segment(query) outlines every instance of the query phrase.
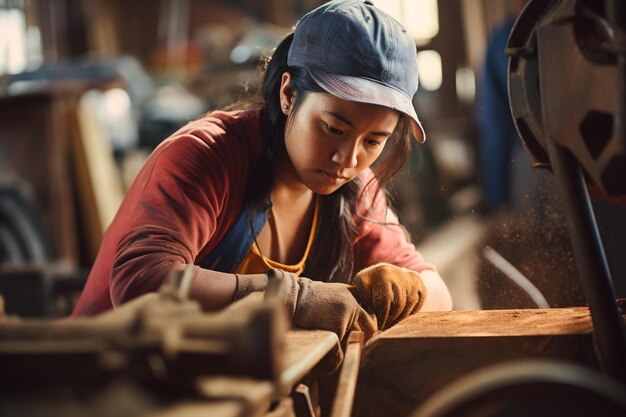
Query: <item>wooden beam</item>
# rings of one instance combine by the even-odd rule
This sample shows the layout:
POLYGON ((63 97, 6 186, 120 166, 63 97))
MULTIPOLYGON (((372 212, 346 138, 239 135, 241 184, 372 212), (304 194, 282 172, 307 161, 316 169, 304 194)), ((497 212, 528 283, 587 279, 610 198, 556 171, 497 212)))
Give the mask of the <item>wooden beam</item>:
POLYGON ((340 373, 334 401, 330 417, 350 417, 352 412, 353 404, 361 356, 361 349, 364 338, 363 332, 353 330, 350 334, 343 363, 340 373))
POLYGON ((589 311, 585 306, 573 308, 432 312, 418 313, 370 340, 364 348, 356 394, 353 417, 407 416, 429 396, 461 376, 488 365, 523 359, 553 359, 569 361, 593 368, 599 368, 595 355, 592 332, 593 328, 589 311))

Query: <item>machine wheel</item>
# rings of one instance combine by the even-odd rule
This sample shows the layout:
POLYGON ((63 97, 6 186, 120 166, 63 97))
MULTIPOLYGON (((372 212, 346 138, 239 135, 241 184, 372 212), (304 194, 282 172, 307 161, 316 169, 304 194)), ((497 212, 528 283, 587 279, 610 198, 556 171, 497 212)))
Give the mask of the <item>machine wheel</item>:
POLYGON ((577 365, 545 360, 535 360, 500 364, 479 370, 462 377, 429 397, 410 417, 523 417, 529 416, 540 417, 575 417, 592 416, 615 417, 626 416, 626 388, 614 380, 593 370, 577 365))

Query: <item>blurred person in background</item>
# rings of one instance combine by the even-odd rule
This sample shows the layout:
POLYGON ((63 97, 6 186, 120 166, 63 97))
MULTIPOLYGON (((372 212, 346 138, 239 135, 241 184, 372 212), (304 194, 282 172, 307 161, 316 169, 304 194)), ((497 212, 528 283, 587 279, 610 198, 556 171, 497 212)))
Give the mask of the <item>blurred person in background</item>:
MULTIPOLYGON (((510 108, 508 90, 508 58, 505 54, 507 43, 517 17, 521 12, 527 1, 512 0, 510 4, 510 14, 497 26, 489 37, 478 85, 476 116, 480 131, 479 142, 481 181, 484 193, 483 208, 490 221, 490 227, 484 239, 484 245, 494 249, 525 276, 530 278, 553 307, 581 305, 584 300, 575 265, 575 261, 568 234, 566 222, 553 178, 546 169, 531 168, 532 160, 517 133, 510 108)), ((482 260, 480 270, 479 297, 482 308, 489 309, 536 307, 530 298, 509 281, 509 275, 487 260, 482 260)))
POLYGON ((487 214, 499 209, 514 209, 534 198, 533 190, 539 188, 537 182, 541 179, 536 170, 530 170, 531 159, 524 148, 515 128, 510 110, 507 81, 508 73, 508 57, 504 54, 508 40, 517 16, 523 8, 525 1, 515 0, 511 13, 494 29, 489 38, 478 84, 477 107, 476 114, 480 132, 479 140, 481 181, 484 195, 484 208, 487 214))
POLYGON ((508 205, 510 201, 511 175, 511 158, 513 154, 513 148, 521 146, 511 115, 508 98, 507 77, 508 58, 504 53, 515 19, 511 15, 504 23, 497 27, 490 37, 487 46, 486 55, 478 87, 478 96, 477 117, 480 128, 480 143, 481 157, 480 164, 485 203, 488 211, 508 205))

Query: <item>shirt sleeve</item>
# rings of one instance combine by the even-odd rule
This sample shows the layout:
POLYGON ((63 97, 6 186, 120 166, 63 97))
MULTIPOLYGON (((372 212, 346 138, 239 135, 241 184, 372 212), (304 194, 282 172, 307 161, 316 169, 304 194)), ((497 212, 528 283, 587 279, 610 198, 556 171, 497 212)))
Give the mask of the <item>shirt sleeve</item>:
POLYGON ((185 264, 191 264, 216 233, 216 225, 223 220, 224 212, 233 209, 233 193, 243 196, 242 185, 247 172, 242 166, 247 151, 236 139, 223 140, 224 131, 219 125, 193 131, 182 132, 159 147, 142 170, 130 189, 115 221, 124 229, 116 245, 110 280, 110 295, 114 306, 144 293, 157 290, 166 281, 175 266, 185 264), (239 185, 233 189, 233 182, 239 185))
POLYGON ((379 262, 385 262, 417 271, 431 270, 436 272, 436 267, 426 262, 411 242, 408 231, 400 224, 397 217, 389 206, 383 190, 377 191, 378 183, 371 173, 363 177, 364 187, 358 203, 356 217, 357 235, 354 242, 355 260, 355 272, 379 262))

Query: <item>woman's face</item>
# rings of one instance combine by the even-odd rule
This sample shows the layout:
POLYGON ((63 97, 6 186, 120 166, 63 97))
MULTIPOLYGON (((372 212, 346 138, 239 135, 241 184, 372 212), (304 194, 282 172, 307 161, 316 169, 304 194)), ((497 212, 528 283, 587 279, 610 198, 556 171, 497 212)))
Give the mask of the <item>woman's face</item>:
MULTIPOLYGON (((294 114, 289 114, 285 134, 285 145, 288 157, 287 175, 292 176, 291 180, 302 184, 316 193, 324 195, 330 194, 346 183, 357 177, 363 170, 371 166, 381 153, 388 138, 394 130, 399 120, 399 112, 385 107, 343 100, 326 93, 309 93, 303 100, 294 114)), ((288 93, 283 96, 281 89, 281 99, 288 107, 284 112, 288 114, 291 108, 288 93)))

